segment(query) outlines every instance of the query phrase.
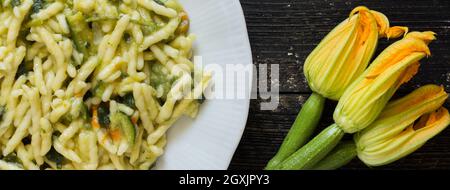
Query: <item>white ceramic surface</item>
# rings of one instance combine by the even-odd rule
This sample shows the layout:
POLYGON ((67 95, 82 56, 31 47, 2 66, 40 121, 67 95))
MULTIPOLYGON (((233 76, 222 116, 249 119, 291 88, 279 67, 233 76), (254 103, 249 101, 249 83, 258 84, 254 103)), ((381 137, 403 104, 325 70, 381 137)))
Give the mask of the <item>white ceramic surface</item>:
MULTIPOLYGON (((176 123, 169 131, 168 136, 168 143, 165 154, 159 159, 154 169, 167 170, 179 169, 183 170, 212 169, 227 169, 229 164, 241 138, 246 123, 249 107, 249 99, 220 100, 214 99, 206 102, 202 105, 198 117, 194 120, 187 118, 183 118, 176 123)), ((250 46, 243 12, 239 0, 179 0, 184 6, 186 11, 189 15, 191 23, 191 28, 190 32, 197 35, 194 54, 203 56, 203 64, 241 64, 245 65, 252 64, 252 59, 250 46)))

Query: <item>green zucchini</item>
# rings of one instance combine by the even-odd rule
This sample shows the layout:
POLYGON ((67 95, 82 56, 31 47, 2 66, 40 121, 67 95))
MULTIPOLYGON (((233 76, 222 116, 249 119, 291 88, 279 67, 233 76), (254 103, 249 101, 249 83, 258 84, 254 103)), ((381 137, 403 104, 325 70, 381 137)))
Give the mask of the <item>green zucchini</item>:
POLYGON ((108 84, 106 84, 102 81, 98 81, 94 88, 93 88, 92 92, 94 96, 100 98, 102 97, 104 92, 105 92, 107 85, 108 84))
POLYGON ((6 156, 1 159, 6 162, 15 164, 19 166, 23 167, 23 165, 21 161, 17 156, 15 153, 11 153, 6 156))
POLYGON ((122 97, 118 98, 117 102, 121 103, 133 109, 137 109, 135 104, 135 100, 133 94, 134 93, 128 93, 122 97))
POLYGON ((44 8, 46 1, 42 0, 34 0, 33 2, 32 9, 32 13, 36 14, 37 13, 42 9, 44 8))
POLYGON ((304 104, 297 117, 293 125, 285 138, 276 155, 270 160, 265 169, 269 170, 274 169, 284 160, 291 155, 307 142, 313 133, 316 127, 320 120, 324 106, 325 98, 320 95, 316 93, 313 93, 304 104))
MULTIPOLYGON (((89 43, 93 41, 93 33, 89 27, 86 21, 86 19, 81 12, 77 12, 76 14, 70 15, 66 15, 67 20, 70 30, 71 36, 74 42, 76 49, 84 55, 84 59, 88 57, 89 57, 88 47, 92 45, 94 45, 89 43)), ((96 49, 94 48, 89 48, 92 49, 96 49)))
POLYGON ((353 141, 349 141, 347 142, 343 142, 339 144, 323 159, 312 168, 314 170, 333 170, 338 169, 343 166, 347 164, 357 156, 356 146, 354 142, 353 141))
MULTIPOLYGON (((79 118, 83 119, 85 121, 90 121, 90 117, 87 105, 81 100, 82 101, 77 101, 76 104, 72 104, 71 110, 72 109, 76 111, 72 112, 74 111, 70 111, 63 115, 60 120, 63 124, 69 124, 76 119, 79 118)), ((72 99, 71 101, 72 103, 77 100, 72 99)))
POLYGON ((4 106, 0 106, 0 121, 2 121, 3 117, 3 116, 6 112, 6 107, 4 106))
POLYGON ((318 135, 305 145, 285 160, 280 165, 277 169, 286 170, 301 170, 310 169, 321 160, 337 145, 344 135, 345 133, 338 125, 334 124, 324 130, 318 135))
POLYGON ((11 0, 10 3, 11 7, 15 7, 21 5, 21 1, 19 0, 11 0))
POLYGON ((110 116, 109 103, 105 102, 103 102, 97 107, 98 121, 98 122, 102 128, 109 128, 110 126, 111 121, 110 120, 110 116))
POLYGON ((130 145, 133 146, 135 142, 136 131, 135 128, 130 119, 128 116, 120 112, 116 112, 116 113, 111 114, 110 118, 111 122, 111 129, 120 129, 121 132, 125 137, 130 145))
MULTIPOLYGON (((47 159, 55 163, 57 168, 58 169, 62 169, 62 165, 63 165, 65 161, 65 157, 55 150, 53 146, 52 146, 50 150, 45 156, 47 159)), ((58 138, 55 136, 53 136, 53 138, 58 138)))

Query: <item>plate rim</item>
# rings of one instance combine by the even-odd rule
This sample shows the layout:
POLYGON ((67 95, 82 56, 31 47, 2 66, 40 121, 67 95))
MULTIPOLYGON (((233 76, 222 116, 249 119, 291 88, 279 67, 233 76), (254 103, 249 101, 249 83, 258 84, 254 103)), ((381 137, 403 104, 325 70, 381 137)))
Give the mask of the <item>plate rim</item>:
MULTIPOLYGON (((239 25, 243 27, 242 29, 244 33, 243 35, 245 39, 243 42, 244 46, 248 47, 247 51, 246 53, 249 59, 250 60, 243 61, 243 63, 249 61, 249 63, 252 67, 250 71, 250 75, 248 76, 253 76, 254 70, 253 69, 253 57, 251 45, 246 21, 244 12, 240 0, 234 0, 235 3, 237 7, 239 14, 238 16, 241 17, 239 25)), ((227 165, 224 169, 224 171, 228 169, 234 156, 241 141, 246 127, 247 127, 248 118, 250 110, 251 97, 247 98, 249 99, 245 99, 246 103, 245 102, 245 107, 246 111, 244 111, 245 115, 243 117, 243 125, 239 134, 240 134, 236 141, 234 145, 234 149, 231 154, 227 165)), ((253 85, 254 81, 252 81, 249 86, 249 90, 250 94, 252 93, 253 85)))

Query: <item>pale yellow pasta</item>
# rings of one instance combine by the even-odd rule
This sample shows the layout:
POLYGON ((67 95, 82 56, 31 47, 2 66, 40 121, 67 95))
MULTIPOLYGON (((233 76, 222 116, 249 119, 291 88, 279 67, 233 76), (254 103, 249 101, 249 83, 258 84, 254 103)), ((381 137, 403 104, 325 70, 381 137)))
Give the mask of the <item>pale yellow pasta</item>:
POLYGON ((28 60, 29 61, 34 59, 38 53, 40 49, 44 47, 45 45, 42 43, 34 43, 27 49, 26 56, 26 60, 28 60))
POLYGON ((118 110, 116 111, 120 111, 128 115, 129 116, 133 115, 134 111, 134 110, 126 105, 119 103, 117 105, 118 110))
MULTIPOLYGON (((5 47, 0 47, 0 60, 4 59, 5 55, 6 57, 7 52, 7 48, 5 47)), ((3 67, 3 64, 2 65, 3 67)))
MULTIPOLYGON (((10 0, 5 0, 0 6, 0 83, 0 151, 0 170, 27 169, 43 169, 47 170, 72 169, 90 170, 101 169, 145 169, 150 169, 164 152, 167 131, 177 119, 184 115, 193 117, 197 114, 200 103, 187 97, 199 97, 197 93, 202 93, 203 87, 194 87, 194 67, 191 60, 193 43, 195 36, 187 33, 184 12, 176 0, 157 2, 153 0, 126 0, 113 2, 106 0, 41 1, 25 0, 16 1, 12 5, 10 0)), ((198 83, 205 84, 210 80, 207 76, 198 83)))
POLYGON ((116 155, 120 156, 124 156, 123 155, 128 149, 130 145, 129 144, 126 139, 122 138, 124 139, 121 139, 119 143, 118 148, 116 155))
POLYGON ((64 14, 58 14, 56 17, 56 19, 60 27, 62 33, 64 34, 68 34, 70 33, 70 29, 67 23, 67 22, 66 18, 64 14))
POLYGON ((190 72, 190 68, 186 65, 182 64, 178 64, 171 60, 170 60, 166 63, 166 67, 170 69, 171 70, 171 74, 176 76, 180 76, 191 73, 190 72))
POLYGON ((149 51, 145 51, 143 54, 145 62, 146 61, 151 61, 155 59, 155 57, 153 53, 149 51))
POLYGON ((136 44, 132 44, 131 46, 128 54, 130 58, 129 57, 129 62, 127 68, 128 66, 127 73, 131 76, 135 76, 137 73, 137 54, 137 46, 136 44))
MULTIPOLYGON (((10 96, 6 108, 7 109, 6 113, 3 118, 3 121, 0 122, 0 136, 2 136, 11 126, 11 122, 12 124, 15 115, 18 99, 18 97, 14 96, 10 96)), ((13 86, 13 90, 17 90, 18 89, 26 82, 26 77, 24 76, 20 76, 15 82, 13 86)))
POLYGON ((125 15, 121 17, 121 18, 118 22, 117 20, 117 24, 114 30, 108 40, 107 44, 106 51, 102 58, 103 60, 102 64, 104 65, 108 63, 113 59, 114 53, 115 52, 118 45, 128 24, 130 19, 129 16, 125 15))
POLYGON ((114 154, 111 154, 109 155, 112 162, 115 168, 115 169, 120 170, 124 170, 126 169, 122 162, 118 156, 114 154))
POLYGON ((74 162, 79 163, 81 162, 81 158, 77 155, 77 153, 72 150, 68 149, 61 143, 60 143, 58 139, 54 139, 53 142, 53 146, 57 152, 64 156, 66 158, 74 162))
POLYGON ((177 16, 177 12, 174 10, 170 8, 160 5, 152 0, 137 0, 138 3, 142 6, 148 9, 153 11, 158 14, 171 18, 175 17, 177 16))
POLYGON ((132 148, 130 159, 130 163, 133 164, 138 160, 141 150, 142 139, 144 132, 143 127, 140 127, 137 136, 136 134, 137 140, 137 141, 132 148))
MULTIPOLYGON (((13 62, 14 56, 14 54, 8 54, 1 63, 2 63, 1 67, 2 75, 4 74, 4 75, 8 75, 7 71, 8 72, 10 72, 12 68, 13 64, 10 63, 13 62)), ((1 77, 3 78, 5 76, 1 77)))
POLYGON ((191 77, 188 75, 183 75, 181 79, 179 79, 179 80, 169 92, 167 96, 168 96, 166 101, 163 106, 162 106, 157 118, 156 117, 156 122, 158 123, 162 123, 170 118, 171 115, 176 102, 178 100, 182 97, 185 89, 189 88, 191 87, 189 87, 192 81, 191 77))
POLYGON ((109 83, 113 82, 117 79, 122 75, 122 72, 121 71, 117 71, 113 73, 111 75, 102 81, 109 83))
POLYGON ((106 79, 115 73, 120 68, 121 64, 123 64, 126 62, 120 57, 118 57, 113 60, 101 70, 97 76, 97 79, 100 80, 104 80, 106 79))
POLYGON ((81 10, 79 11, 85 12, 87 13, 92 11, 95 7, 95 1, 89 0, 74 0, 73 2, 76 10, 81 10))
POLYGON ((198 110, 199 106, 199 103, 197 102, 192 102, 186 109, 185 114, 190 117, 193 118, 195 118, 197 116, 199 109, 198 110))
POLYGON ((179 55, 179 51, 169 45, 163 45, 163 49, 165 53, 166 54, 172 58, 174 59, 178 58, 179 55))
POLYGON ((57 123, 54 125, 54 129, 60 133, 62 133, 67 127, 67 126, 61 123, 57 123))
POLYGON ((143 52, 139 52, 138 54, 137 61, 137 70, 139 70, 139 71, 143 69, 145 64, 144 55, 144 53, 143 52))
POLYGON ((133 95, 136 102, 136 107, 138 108, 141 120, 145 129, 146 129, 148 133, 152 132, 154 130, 153 127, 152 121, 150 120, 149 113, 148 113, 144 98, 144 95, 142 91, 142 85, 135 83, 133 90, 133 95))
POLYGON ((155 144, 166 132, 169 128, 171 126, 167 125, 160 125, 162 126, 158 126, 156 130, 150 134, 147 138, 147 143, 150 144, 155 144))
POLYGON ((8 99, 9 95, 10 97, 11 88, 14 83, 15 74, 19 65, 22 61, 24 59, 25 53, 26 48, 22 46, 18 48, 17 47, 15 53, 12 59, 10 65, 8 73, 9 72, 10 72, 7 76, 2 79, 2 83, 0 87, 0 96, 2 97, 0 100, 0 105, 4 105, 8 99))
POLYGON ((52 55, 56 61, 57 65, 60 66, 64 65, 64 53, 59 45, 57 44, 52 35, 48 30, 43 27, 36 27, 36 31, 39 35, 43 42, 47 47, 47 48, 52 55))
POLYGON ((41 136, 40 119, 42 115, 41 108, 39 91, 35 88, 32 89, 24 85, 23 87, 25 91, 27 91, 28 100, 29 100, 31 107, 32 122, 31 143, 32 148, 35 161, 38 163, 36 164, 42 165, 44 161, 42 156, 41 155, 41 136))
POLYGON ((78 74, 74 80, 83 81, 85 81, 92 72, 93 72, 95 68, 99 63, 98 58, 96 57, 91 57, 79 70, 78 74))
POLYGON ((78 136, 78 148, 80 153, 80 157, 82 158, 84 164, 80 165, 81 169, 85 169, 92 170, 97 168, 98 164, 98 149, 97 145, 96 136, 94 132, 89 130, 82 130, 78 136))
POLYGON ((14 10, 14 17, 12 21, 8 27, 7 39, 6 41, 8 45, 8 49, 13 49, 15 46, 16 41, 19 34, 19 31, 22 23, 25 17, 25 16, 31 7, 34 1, 30 0, 25 0, 19 7, 15 7, 14 10))
POLYGON ((59 142, 63 145, 75 135, 81 127, 82 122, 80 121, 74 121, 76 122, 72 122, 62 133, 58 138, 59 142))
POLYGON ((3 150, 3 156, 7 156, 10 153, 20 144, 22 139, 27 136, 29 125, 30 127, 31 121, 31 111, 28 111, 28 112, 24 117, 22 121, 18 126, 14 134, 10 139, 3 150))
POLYGON ((131 32, 134 38, 138 44, 142 43, 142 42, 144 38, 144 36, 141 29, 141 28, 136 24, 131 25, 133 26, 131 30, 131 32))
POLYGON ((150 49, 153 53, 153 54, 158 61, 163 64, 167 64, 165 63, 169 60, 168 59, 167 55, 156 45, 154 45, 150 47, 150 49))
POLYGON ((4 160, 0 160, 0 170, 22 170, 24 169, 20 167, 16 164, 11 163, 3 161, 4 160))
POLYGON ((193 70, 194 66, 194 65, 190 60, 185 57, 180 57, 180 56, 174 60, 177 63, 181 65, 186 65, 189 70, 187 71, 191 72, 193 70))
POLYGON ((99 170, 114 170, 117 168, 113 165, 115 164, 110 163, 108 164, 102 165, 97 168, 99 170))
POLYGON ((42 128, 41 135, 42 140, 41 145, 41 150, 40 154, 41 156, 45 156, 51 148, 52 144, 52 137, 53 129, 51 124, 49 120, 45 118, 41 118, 39 122, 40 126, 41 130, 42 128))
POLYGON ((76 77, 77 71, 74 65, 70 64, 69 64, 67 68, 67 72, 70 77, 72 78, 76 77))
POLYGON ((64 114, 68 112, 70 108, 70 104, 66 102, 63 102, 53 109, 51 113, 49 118, 52 123, 54 123, 58 121, 64 114))
POLYGON ((144 101, 147 108, 148 113, 151 120, 155 120, 158 114, 159 114, 159 110, 161 109, 159 104, 154 98, 154 96, 148 96, 149 95, 153 95, 155 94, 154 91, 151 86, 143 84, 142 85, 142 94, 148 95, 146 96, 144 96, 144 101))
MULTIPOLYGON (((54 33, 60 34, 64 33, 63 30, 58 22, 52 19, 49 19, 47 22, 47 27, 54 33)), ((61 40, 56 40, 59 41, 61 40)))
MULTIPOLYGON (((53 63, 52 59, 47 59, 43 64, 42 66, 44 71, 48 74, 52 72, 49 72, 49 70, 53 67, 53 63)), ((50 86, 49 84, 48 86, 50 86)))
POLYGON ((64 4, 58 1, 55 2, 51 4, 47 7, 45 9, 41 10, 36 14, 32 15, 32 17, 33 19, 44 20, 48 19, 54 16, 58 13, 64 9, 64 4))
POLYGON ((44 77, 43 76, 42 61, 39 57, 35 58, 33 64, 33 68, 35 76, 35 82, 39 90, 40 94, 45 95, 47 94, 47 89, 45 85, 44 77))
POLYGON ((22 120, 26 114, 29 109, 30 105, 29 102, 26 97, 22 96, 21 100, 17 107, 18 108, 15 108, 14 123, 12 123, 16 126, 20 125, 19 124, 22 120))
POLYGON ((117 152, 117 148, 114 144, 110 138, 109 140, 107 133, 102 129, 96 131, 97 135, 97 140, 100 145, 107 151, 112 154, 115 154, 117 152))
MULTIPOLYGON (((21 161, 25 169, 32 170, 38 170, 39 168, 37 165, 32 162, 33 157, 31 153, 27 150, 28 148, 26 147, 21 143, 20 142, 17 148, 17 156, 21 161)), ((28 147, 30 147, 29 145, 28 147)))
POLYGON ((144 50, 153 45, 157 43, 170 37, 170 35, 174 33, 178 26, 180 22, 180 18, 178 17, 174 17, 161 29, 154 33, 149 36, 146 36, 140 48, 140 50, 144 50))
POLYGON ((115 86, 113 85, 108 85, 105 90, 102 96, 102 101, 105 102, 109 100, 114 90, 115 86))
POLYGON ((48 30, 47 30, 43 27, 37 27, 36 29, 39 35, 47 47, 47 48, 52 55, 56 61, 57 69, 58 67, 56 74, 55 79, 52 83, 52 89, 55 90, 59 89, 61 86, 66 77, 66 74, 67 64, 64 63, 65 57, 64 59, 64 54, 62 50, 51 35, 48 30))

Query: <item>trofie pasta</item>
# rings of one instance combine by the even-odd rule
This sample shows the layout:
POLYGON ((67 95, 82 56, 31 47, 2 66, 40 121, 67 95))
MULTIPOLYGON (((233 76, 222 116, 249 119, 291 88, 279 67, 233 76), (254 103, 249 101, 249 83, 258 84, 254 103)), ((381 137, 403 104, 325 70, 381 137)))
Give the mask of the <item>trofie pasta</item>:
POLYGON ((149 169, 164 152, 167 129, 184 114, 195 118, 201 103, 200 99, 212 75, 200 70, 201 80, 193 80, 197 72, 191 60, 194 35, 188 33, 189 20, 181 5, 175 0, 66 0, 0 0, 0 169, 149 169))

